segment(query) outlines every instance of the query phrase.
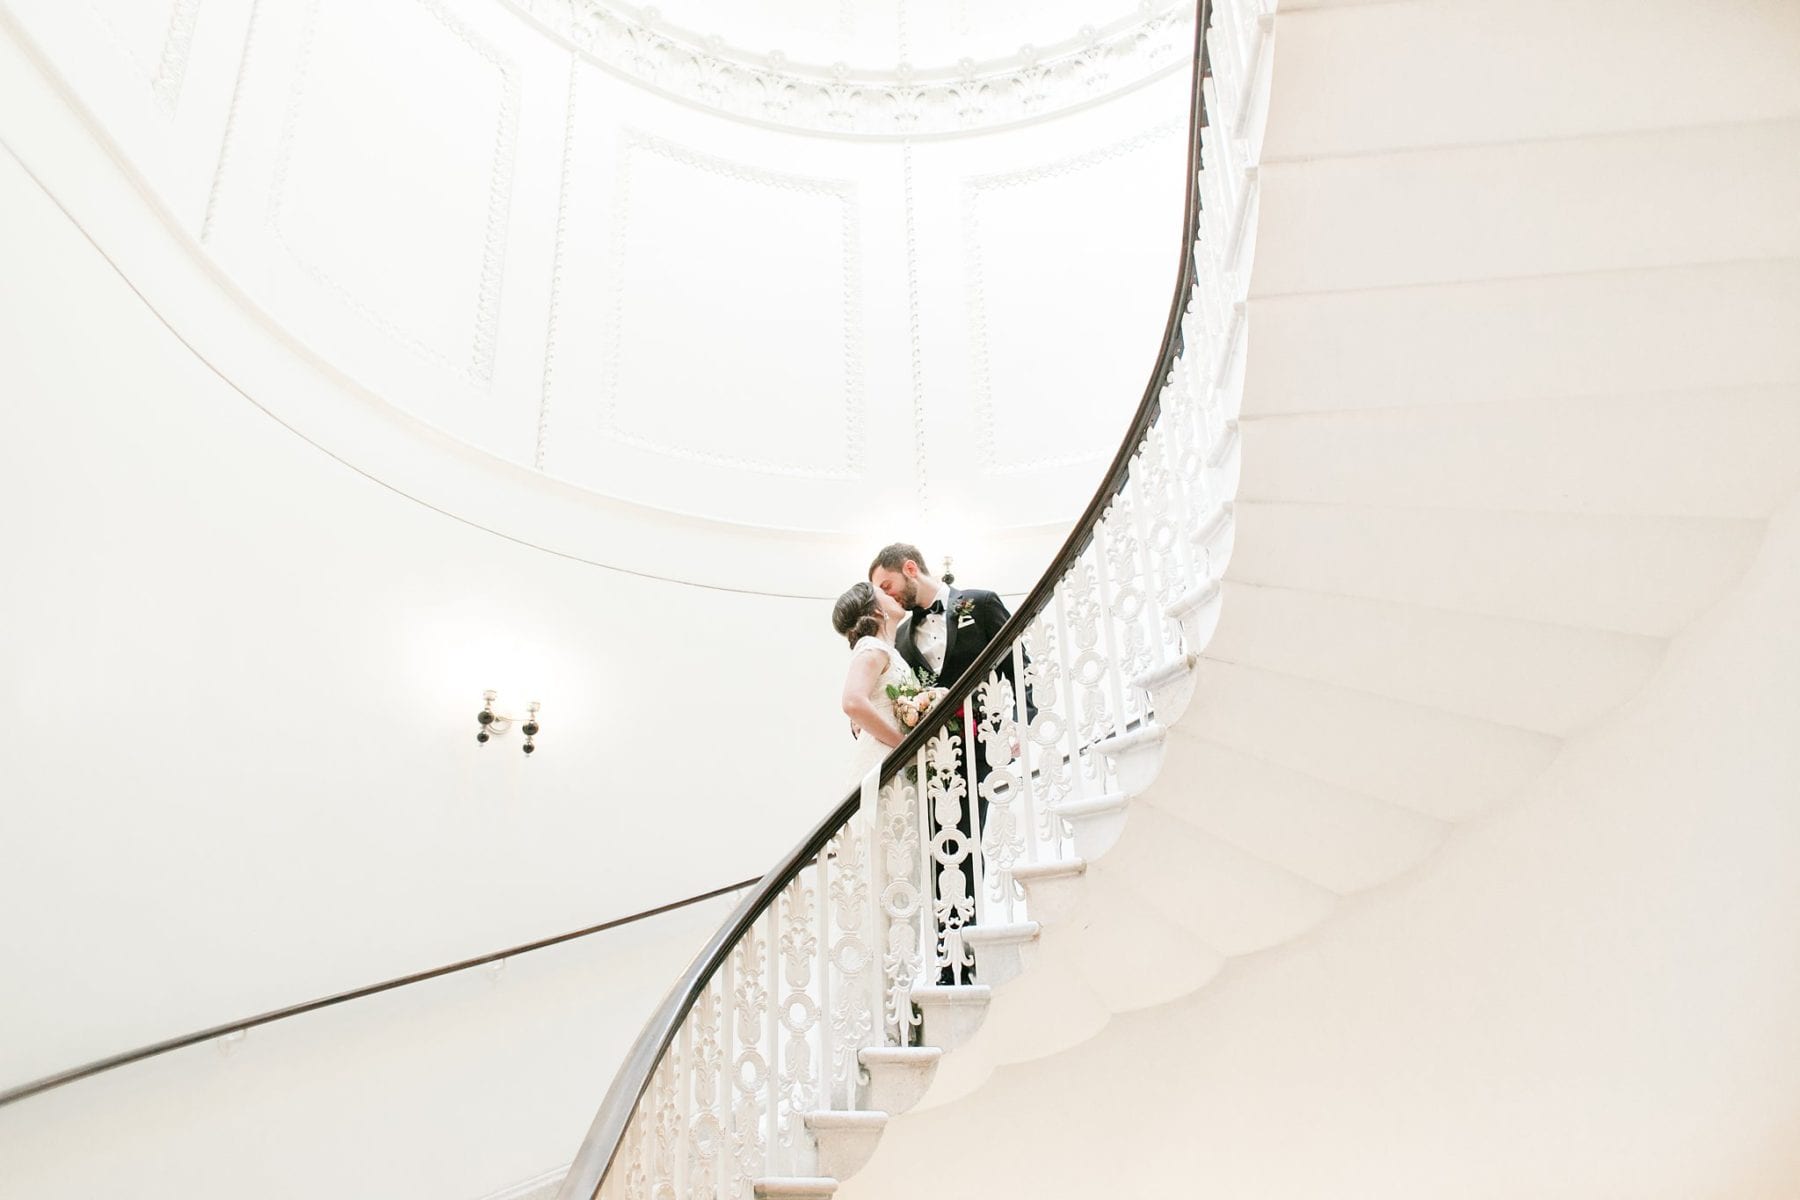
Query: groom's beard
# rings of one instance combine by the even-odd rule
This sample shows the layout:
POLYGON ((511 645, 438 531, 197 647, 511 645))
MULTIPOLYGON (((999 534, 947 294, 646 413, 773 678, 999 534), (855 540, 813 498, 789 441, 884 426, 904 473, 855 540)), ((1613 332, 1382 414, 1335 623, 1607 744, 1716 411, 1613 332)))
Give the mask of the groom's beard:
POLYGON ((905 581, 902 594, 899 598, 902 607, 910 611, 918 606, 918 585, 916 581, 910 579, 905 581))

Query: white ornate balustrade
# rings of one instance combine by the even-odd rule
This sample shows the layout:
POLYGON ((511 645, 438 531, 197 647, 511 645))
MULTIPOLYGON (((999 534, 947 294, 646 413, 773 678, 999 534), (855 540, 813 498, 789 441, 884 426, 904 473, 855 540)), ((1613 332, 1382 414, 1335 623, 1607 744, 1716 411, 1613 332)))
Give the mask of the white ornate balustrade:
POLYGON ((765 906, 750 901, 698 965, 690 1006, 651 1069, 634 1082, 629 1062, 560 1193, 566 1199, 826 1195, 868 1159, 888 1119, 920 1100, 944 1056, 976 1032, 994 992, 1026 969, 1041 931, 1071 908, 1085 867, 1119 836, 1128 802, 1157 776, 1165 731, 1191 698, 1196 660, 1218 620, 1221 575, 1231 550, 1249 236, 1257 193, 1250 144, 1253 65, 1263 52, 1264 10, 1256 0, 1229 0, 1212 20, 1207 54, 1219 67, 1204 92, 1191 265, 1158 369, 1154 413, 1094 522, 1079 531, 1052 587, 1035 590, 969 700, 865 782, 856 811, 816 836, 783 886, 779 867, 765 883, 765 906), (957 831, 977 796, 973 838, 957 831))

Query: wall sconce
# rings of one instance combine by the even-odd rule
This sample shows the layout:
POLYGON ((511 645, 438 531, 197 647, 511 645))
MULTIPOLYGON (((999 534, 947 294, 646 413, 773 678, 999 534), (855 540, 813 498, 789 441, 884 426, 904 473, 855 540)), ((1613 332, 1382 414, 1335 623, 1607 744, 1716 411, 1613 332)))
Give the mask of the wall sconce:
MULTIPOLYGON (((494 711, 494 704, 497 694, 494 690, 484 691, 484 706, 476 716, 480 728, 476 736, 477 743, 486 744, 493 736, 504 734, 513 727, 516 718, 494 711)), ((520 728, 524 738, 522 750, 528 756, 535 752, 534 740, 540 731, 537 714, 540 708, 540 702, 533 701, 528 704, 526 717, 520 728)))
POLYGON ((947 554, 943 559, 943 566, 939 579, 947 586, 954 585, 953 557, 947 554))

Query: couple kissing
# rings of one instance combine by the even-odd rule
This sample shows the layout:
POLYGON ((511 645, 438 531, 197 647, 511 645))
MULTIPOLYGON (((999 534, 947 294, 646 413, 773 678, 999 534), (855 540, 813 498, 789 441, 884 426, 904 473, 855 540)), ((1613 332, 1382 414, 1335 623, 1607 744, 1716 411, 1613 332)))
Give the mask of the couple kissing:
POLYGON ((958 588, 928 572, 922 552, 909 543, 894 543, 882 549, 869 565, 867 581, 854 584, 835 603, 832 628, 850 644, 851 656, 842 698, 842 709, 852 722, 857 744, 850 763, 850 783, 858 782, 881 764, 888 750, 896 747, 945 691, 935 684, 956 682, 1010 618, 1010 611, 993 591, 958 588))

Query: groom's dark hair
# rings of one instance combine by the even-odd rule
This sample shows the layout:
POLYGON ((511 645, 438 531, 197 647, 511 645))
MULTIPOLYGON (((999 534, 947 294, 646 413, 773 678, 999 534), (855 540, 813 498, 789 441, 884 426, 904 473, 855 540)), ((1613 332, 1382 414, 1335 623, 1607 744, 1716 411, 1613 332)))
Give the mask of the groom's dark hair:
POLYGON ((921 572, 929 575, 930 571, 925 557, 917 547, 906 543, 892 543, 878 552, 868 569, 870 576, 877 567, 896 572, 902 571, 905 562, 909 559, 917 564, 921 572))

